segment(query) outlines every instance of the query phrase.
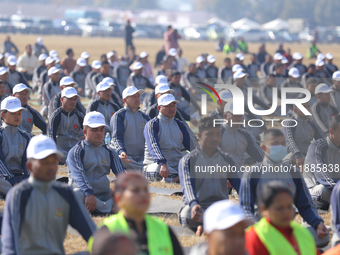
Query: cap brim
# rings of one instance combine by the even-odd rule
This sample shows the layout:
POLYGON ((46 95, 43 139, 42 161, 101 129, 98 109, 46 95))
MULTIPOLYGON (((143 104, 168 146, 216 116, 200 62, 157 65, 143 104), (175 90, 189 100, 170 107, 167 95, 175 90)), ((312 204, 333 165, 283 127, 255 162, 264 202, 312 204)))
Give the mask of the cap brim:
POLYGON ((14 92, 13 94, 24 91, 24 90, 28 90, 30 94, 32 91, 31 89, 27 87, 28 88, 24 88, 14 92))
POLYGON ((5 75, 3 74, 8 73, 7 69, 6 71, 0 73, 0 75, 5 75))
POLYGON ((96 91, 99 92, 104 91, 108 89, 114 90, 112 89, 114 89, 113 86, 110 85, 109 87, 99 89, 99 90, 96 91))
POLYGON ((166 104, 162 104, 159 106, 166 106, 172 103, 172 102, 176 102, 176 104, 177 104, 181 103, 177 100, 173 100, 171 101, 166 104))
POLYGON ((17 62, 8 62, 8 65, 13 66, 13 65, 17 65, 17 62))
POLYGON ((130 96, 132 96, 136 94, 136 93, 140 93, 140 95, 144 94, 146 92, 142 89, 140 89, 135 92, 126 96, 124 99, 130 96))
POLYGON ((63 157, 63 153, 61 151, 53 149, 48 149, 50 150, 45 150, 33 156, 28 157, 29 160, 31 158, 35 159, 40 160, 45 158, 53 154, 57 154, 61 159, 63 157))
POLYGON ((27 109, 23 107, 17 107, 19 108, 11 109, 1 109, 1 111, 7 110, 9 112, 13 112, 11 113, 15 112, 18 112, 20 110, 27 111, 27 109))
POLYGON ((301 76, 299 75, 288 75, 294 78, 299 78, 301 76))
POLYGON ((329 93, 333 91, 332 89, 327 89, 329 90, 317 92, 316 94, 329 93))
POLYGON ((171 89, 164 91, 160 91, 157 93, 155 94, 162 94, 168 92, 172 93, 175 91, 172 89, 171 89))
POLYGON ((231 216, 224 219, 216 224, 216 226, 214 227, 209 228, 207 225, 205 228, 205 232, 209 234, 215 230, 224 230, 230 228, 243 221, 247 222, 250 220, 245 216, 247 215, 234 215, 236 216, 231 216))
POLYGON ((84 126, 88 126, 92 128, 96 128, 104 126, 105 127, 109 128, 110 127, 105 124, 96 123, 94 124, 86 124, 88 125, 84 124, 84 126))
POLYGON ((79 97, 79 95, 77 94, 70 94, 72 95, 66 95, 62 97, 65 98, 63 97, 69 98, 73 98, 75 96, 79 97))
POLYGON ((95 65, 93 66, 91 67, 95 69, 100 69, 101 67, 101 65, 95 65))
POLYGON ((71 82, 73 83, 66 83, 60 84, 60 88, 62 86, 67 86, 72 85, 77 83, 75 82, 71 82))

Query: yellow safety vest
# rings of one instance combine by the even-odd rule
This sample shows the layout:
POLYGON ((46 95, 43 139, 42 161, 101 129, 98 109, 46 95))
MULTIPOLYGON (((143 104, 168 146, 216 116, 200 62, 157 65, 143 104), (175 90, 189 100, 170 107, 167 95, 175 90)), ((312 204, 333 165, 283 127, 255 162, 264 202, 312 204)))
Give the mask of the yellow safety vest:
MULTIPOLYGON (((252 226, 255 230, 259 238, 267 249, 270 255, 279 255, 283 254, 288 255, 295 255, 297 254, 287 239, 273 226, 269 223, 264 216, 259 222, 252 226)), ((301 255, 317 255, 316 247, 314 239, 309 230, 303 227, 292 221, 290 224, 293 230, 293 234, 297 242, 301 255)))
POLYGON ((240 51, 245 52, 247 49, 247 42, 238 41, 238 44, 240 49, 237 50, 242 50, 240 51))
POLYGON ((307 52, 307 58, 311 58, 311 56, 310 49, 316 57, 317 54, 318 52, 318 47, 316 46, 314 46, 311 44, 307 52))
POLYGON ((233 52, 235 52, 235 50, 233 46, 229 46, 228 44, 225 44, 223 48, 223 52, 226 54, 233 52))
MULTIPOLYGON (((145 219, 147 231, 147 239, 149 254, 152 255, 173 255, 173 248, 168 226, 164 222, 157 218, 151 216, 145 213, 145 219)), ((105 219, 101 225, 101 226, 105 225, 109 229, 111 233, 115 233, 119 232, 130 236, 130 229, 126 220, 122 212, 120 211, 115 215, 113 215, 105 219)), ((92 252, 93 237, 91 237, 88 243, 89 247, 89 251, 92 252)))

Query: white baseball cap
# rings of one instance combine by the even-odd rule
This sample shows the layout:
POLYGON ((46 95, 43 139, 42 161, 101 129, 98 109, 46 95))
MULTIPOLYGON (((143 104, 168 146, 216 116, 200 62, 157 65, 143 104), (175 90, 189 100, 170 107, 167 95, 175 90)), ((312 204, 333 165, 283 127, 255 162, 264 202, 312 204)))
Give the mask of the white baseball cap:
POLYGON ((319 53, 317 56, 317 59, 320 60, 324 60, 325 59, 325 55, 323 53, 319 53))
POLYGON ((203 216, 203 223, 204 231, 208 234, 216 230, 224 230, 232 227, 238 223, 243 221, 247 221, 247 217, 240 205, 236 204, 231 201, 227 200, 222 200, 212 204, 212 205, 208 207, 203 216))
POLYGON ((333 59, 333 55, 330 53, 328 53, 325 55, 326 59, 333 59))
POLYGON ((59 72, 59 69, 58 68, 54 66, 55 67, 51 67, 48 71, 48 76, 49 76, 58 72, 59 72))
POLYGON ((332 78, 333 80, 340 81, 340 71, 337 71, 333 73, 332 78))
POLYGON ((38 59, 39 61, 43 61, 46 60, 47 56, 47 55, 43 53, 41 54, 40 54, 38 59))
POLYGON ((49 56, 45 59, 45 65, 48 65, 54 62, 55 60, 53 57, 49 56))
POLYGON ((40 135, 34 136, 30 141, 27 148, 26 153, 27 159, 32 159, 30 158, 36 159, 38 160, 43 159, 53 154, 57 154, 59 157, 63 157, 63 153, 57 149, 57 145, 53 139, 45 135, 40 135))
POLYGON ((109 52, 108 52, 106 56, 107 56, 108 60, 109 59, 114 55, 116 54, 112 51, 111 51, 109 52))
POLYGON ((158 102, 158 106, 166 106, 173 102, 179 103, 179 101, 175 99, 175 97, 171 94, 165 94, 161 96, 160 96, 157 101, 158 102))
POLYGON ((144 51, 140 53, 139 57, 142 58, 146 58, 144 57, 148 56, 148 53, 145 51, 144 51))
POLYGON ((233 78, 234 80, 242 78, 248 76, 246 72, 245 74, 243 71, 238 71, 233 74, 233 78))
POLYGON ((61 97, 64 98, 64 97, 69 98, 73 98, 71 97, 77 96, 79 97, 77 93, 77 90, 75 88, 71 87, 66 87, 68 88, 63 89, 61 93, 61 97))
POLYGON ((97 69, 101 68, 101 62, 98 60, 94 60, 93 62, 92 60, 92 64, 91 67, 95 69, 97 69))
POLYGON ((323 60, 321 59, 317 59, 315 63, 316 66, 323 66, 325 64, 323 60))
POLYGON ((138 70, 142 68, 143 68, 143 64, 140 62, 135 62, 133 66, 133 70, 138 70))
POLYGON ((171 48, 170 50, 169 48, 168 54, 171 56, 176 56, 177 54, 177 50, 175 48, 171 48))
POLYGON ((155 79, 155 84, 168 84, 168 80, 166 76, 162 75, 158 75, 155 79))
POLYGON ((43 45, 43 39, 40 37, 38 37, 36 41, 39 45, 43 45))
POLYGON ((11 66, 16 65, 17 64, 17 60, 16 56, 12 55, 8 57, 7 60, 7 64, 11 66))
POLYGON ((1 103, 1 111, 8 110, 6 111, 12 112, 16 112, 20 110, 28 111, 27 110, 27 109, 21 106, 21 102, 18 98, 11 96, 7 96, 1 103))
POLYGON ((130 86, 124 89, 122 94, 123 98, 124 99, 137 93, 139 93, 141 95, 145 93, 145 91, 141 89, 138 90, 135 86, 130 86))
POLYGON ((22 83, 18 83, 20 84, 16 84, 13 88, 13 94, 20 92, 24 90, 27 90, 30 94, 32 90, 24 84, 22 83))
POLYGON ((294 78, 299 78, 300 76, 299 70, 297 68, 293 67, 289 70, 288 75, 293 77, 294 78))
POLYGON ((332 90, 327 84, 323 83, 319 84, 315 89, 315 94, 327 93, 332 92, 332 90))
POLYGON ((104 91, 108 89, 111 89, 112 91, 113 87, 108 83, 103 81, 99 83, 98 83, 96 87, 96 92, 104 91))
POLYGON ((60 58, 58 57, 54 57, 54 59, 56 63, 56 64, 60 63, 60 58))
POLYGON ((235 64, 234 66, 233 64, 232 71, 234 73, 238 71, 243 71, 243 69, 241 65, 237 64, 235 64))
POLYGON ((63 77, 60 81, 60 86, 67 86, 73 84, 75 84, 75 82, 71 77, 67 76, 63 77))
POLYGON ((84 118, 83 125, 84 126, 88 126, 92 128, 95 128, 103 126, 108 127, 106 124, 104 115, 101 113, 96 111, 92 111, 92 112, 87 113, 84 118))
POLYGON ((8 72, 7 68, 5 67, 0 67, 0 75, 2 75, 8 72))
POLYGON ((155 91, 156 96, 158 94, 162 94, 168 92, 172 93, 175 90, 170 89, 170 87, 166 84, 158 84, 160 85, 156 86, 155 91))
POLYGON ((58 57, 58 54, 56 50, 52 50, 49 52, 49 56, 53 58, 58 57))
POLYGON ((86 59, 90 57, 89 53, 85 51, 86 52, 82 52, 80 57, 84 59, 86 59))
POLYGON ((236 53, 236 58, 237 58, 242 61, 245 59, 244 55, 242 53, 238 53, 237 55, 236 53))
POLYGON ((206 60, 204 58, 203 56, 198 56, 196 59, 196 63, 200 63, 206 60))
POLYGON ((209 55, 207 58, 207 62, 209 63, 213 63, 216 62, 216 58, 212 55, 209 55))
POLYGON ((282 60, 283 57, 281 53, 275 53, 273 57, 274 60, 282 60))
POLYGON ((295 52, 294 54, 293 52, 292 58, 295 60, 299 60, 303 58, 303 55, 300 53, 299 52, 295 52))
POLYGON ((103 79, 102 82, 106 82, 107 83, 111 86, 116 86, 116 85, 111 77, 107 77, 103 79))
POLYGON ((219 95, 222 101, 223 100, 225 102, 227 102, 228 99, 232 98, 232 95, 229 90, 223 90, 219 92, 219 95))
POLYGON ((285 57, 283 57, 281 61, 282 64, 287 64, 288 63, 288 59, 285 57))
POLYGON ((78 58, 76 63, 78 66, 85 67, 87 64, 85 59, 83 58, 78 58))

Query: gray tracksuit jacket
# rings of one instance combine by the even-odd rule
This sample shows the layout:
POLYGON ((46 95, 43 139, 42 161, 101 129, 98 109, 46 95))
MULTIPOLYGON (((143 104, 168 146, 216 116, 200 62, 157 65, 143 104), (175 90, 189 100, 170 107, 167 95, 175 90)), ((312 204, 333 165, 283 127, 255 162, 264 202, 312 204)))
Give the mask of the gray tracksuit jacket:
POLYGON ((148 87, 148 88, 155 89, 155 88, 151 83, 148 78, 142 75, 136 75, 133 71, 133 74, 132 72, 127 80, 126 86, 134 86, 138 89, 144 89, 148 87))
POLYGON ((339 112, 335 107, 330 104, 322 104, 318 102, 316 102, 311 108, 312 118, 322 130, 326 135, 329 131, 329 122, 332 116, 337 115, 339 112))
POLYGON ((95 92, 96 94, 96 87, 92 82, 92 77, 97 74, 96 72, 92 71, 91 71, 86 75, 85 82, 85 93, 86 97, 92 98, 90 97, 92 97, 95 92))
POLYGON ((331 95, 331 104, 335 107, 336 107, 339 112, 340 110, 340 90, 337 89, 336 86, 332 85, 334 86, 331 86, 331 87, 333 90, 330 95, 331 95))
POLYGON ((127 65, 125 66, 118 65, 118 66, 114 68, 113 72, 113 76, 115 77, 118 82, 120 91, 122 92, 126 87, 127 85, 127 81, 131 73, 131 71, 127 65))
POLYGON ((339 171, 340 167, 340 149, 334 145, 331 141, 329 137, 327 137, 313 142, 308 149, 305 164, 308 164, 309 169, 315 169, 315 172, 309 171, 304 171, 303 175, 308 188, 312 188, 317 185, 320 184, 324 185, 327 188, 332 189, 335 185, 340 179, 340 175, 339 171))
MULTIPOLYGON (((270 86, 266 84, 264 84, 259 88, 258 93, 257 92, 259 98, 268 105, 272 105, 273 103, 273 87, 270 86)), ((277 91, 277 94, 280 99, 281 97, 281 92, 279 88, 277 91)))
POLYGON ((143 134, 145 125, 151 119, 147 115, 138 109, 135 113, 129 107, 125 106, 125 107, 116 112, 112 117, 110 123, 110 127, 112 131, 112 145, 119 155, 124 151, 127 155, 133 157, 131 158, 136 159, 144 156, 145 144, 145 139, 143 134))
POLYGON ((46 135, 47 129, 47 125, 44 119, 41 115, 40 113, 30 106, 26 104, 24 107, 28 110, 26 111, 22 111, 22 118, 20 123, 18 127, 19 128, 27 132, 28 133, 32 133, 33 125, 33 124, 37 127, 42 131, 42 133, 46 135))
MULTIPOLYGON (((289 79, 285 80, 287 81, 282 82, 281 87, 282 88, 303 88, 303 86, 299 83, 291 83, 289 79)), ((287 98, 296 98, 298 97, 300 93, 288 93, 287 96, 287 98)))
MULTIPOLYGON (((91 101, 87 108, 86 113, 93 112, 91 111, 96 111, 101 113, 104 115, 106 124, 109 127, 110 127, 110 124, 111 118, 114 114, 115 112, 119 111, 120 107, 111 101, 105 102, 99 98, 96 99, 91 101)), ((111 133, 111 128, 105 128, 105 131, 111 133)))
POLYGON ((61 255, 65 254, 63 243, 66 235, 68 223, 79 232, 86 241, 90 238, 96 229, 96 226, 86 210, 84 205, 80 203, 71 189, 66 185, 56 181, 48 182, 42 182, 35 179, 31 176, 28 180, 22 182, 9 191, 6 198, 6 204, 2 226, 2 250, 3 254, 14 255, 32 255, 55 254, 61 255))
POLYGON ((56 143, 59 149, 63 152, 65 157, 71 148, 75 146, 79 141, 79 137, 83 137, 83 122, 84 114, 75 109, 71 112, 67 112, 60 106, 56 111, 54 111, 49 120, 48 127, 48 136, 53 139, 56 143))
POLYGON ((77 83, 79 87, 83 89, 84 92, 85 90, 85 81, 87 73, 84 71, 85 72, 73 71, 70 73, 70 77, 77 83))
MULTIPOLYGON (((54 111, 62 105, 60 100, 61 96, 61 92, 60 92, 54 96, 50 101, 48 108, 48 119, 49 119, 54 111)), ((86 110, 85 108, 80 101, 78 97, 76 107, 77 110, 85 115, 86 114, 86 110)))
POLYGON ((57 94, 61 92, 60 86, 59 82, 52 82, 50 79, 48 82, 43 85, 42 92, 42 106, 48 107, 51 99, 57 94))
POLYGON ((40 65, 36 67, 33 72, 32 82, 33 84, 33 88, 36 88, 37 86, 38 81, 39 83, 39 78, 41 73, 46 70, 46 66, 45 65, 41 66, 43 65, 40 65))
POLYGON ((197 146, 196 140, 191 137, 187 126, 182 123, 181 121, 176 118, 169 118, 159 113, 159 115, 151 120, 146 124, 144 129, 145 145, 145 155, 143 164, 148 165, 153 163, 157 163, 160 165, 164 163, 168 164, 171 167, 177 167, 181 158, 183 157, 182 151, 187 150, 189 151, 195 149, 197 146))
POLYGON ((30 86, 27 80, 23 74, 21 72, 8 70, 8 82, 12 84, 14 86, 19 83, 23 83, 24 84, 28 87, 30 87, 30 86))
POLYGON ((104 141, 96 147, 87 141, 84 140, 77 143, 70 151, 67 158, 67 167, 68 165, 70 179, 69 184, 75 183, 85 196, 93 195, 100 199, 110 193, 110 182, 107 177, 111 170, 116 176, 125 171, 121 161, 118 155, 110 146, 105 144, 104 141))
POLYGON ((12 185, 18 182, 15 176, 23 176, 28 178, 29 174, 26 167, 26 162, 27 160, 26 155, 26 151, 30 138, 29 134, 22 130, 16 127, 3 123, 0 129, 0 176, 12 184, 12 185))

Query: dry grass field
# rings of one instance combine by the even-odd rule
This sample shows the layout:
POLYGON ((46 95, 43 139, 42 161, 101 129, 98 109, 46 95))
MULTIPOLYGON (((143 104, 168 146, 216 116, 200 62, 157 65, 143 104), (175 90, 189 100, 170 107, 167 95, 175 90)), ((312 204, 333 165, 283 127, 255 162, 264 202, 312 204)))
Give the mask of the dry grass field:
MULTIPOLYGON (((99 58, 101 54, 106 53, 111 50, 117 51, 119 56, 124 54, 125 48, 124 40, 121 38, 89 38, 70 36, 43 36, 44 43, 49 50, 55 49, 59 54, 60 59, 64 57, 66 49, 70 47, 74 50, 76 59, 83 51, 87 51, 91 56, 90 62, 99 58)), ((219 68, 223 63, 224 54, 215 51, 215 42, 205 41, 179 41, 180 46, 183 50, 184 54, 190 62, 194 62, 198 54, 203 53, 214 54, 217 60, 216 64, 219 68)), ((160 39, 136 39, 134 41, 137 55, 142 51, 147 51, 149 54, 149 60, 153 66, 157 52, 164 41, 160 39)), ((87 244, 82 238, 68 233, 64 243, 67 254, 87 250, 87 244)), ((33 44, 38 36, 36 35, 27 35, 11 34, 12 41, 18 46, 21 54, 24 50, 25 45, 29 44, 33 44)), ((329 45, 319 45, 320 50, 324 53, 331 52, 334 56, 334 63, 340 65, 340 45, 331 44, 329 45)), ((284 44, 285 49, 291 48, 292 52, 297 51, 305 55, 307 50, 308 44, 304 43, 284 44)), ((205 238, 201 237, 180 237, 179 240, 183 246, 191 246, 205 238)), ((172 225, 179 226, 177 219, 177 215, 173 215, 167 216, 165 214, 163 218, 167 224, 172 225)), ((180 185, 176 184, 150 183, 150 185, 159 187, 170 188, 180 188, 180 185)), ((272 54, 276 51, 278 44, 267 43, 266 48, 268 53, 272 54)), ((260 44, 256 43, 248 45, 250 52, 256 52, 260 44)), ((330 225, 330 214, 321 215, 325 220, 326 225, 330 225)), ((92 217, 96 223, 100 223, 105 218, 101 217, 92 217)), ((305 59, 304 64, 314 63, 316 61, 305 59)), ((0 35, 0 42, 4 41, 6 34, 0 35)), ((67 173, 59 171, 58 175, 67 176, 67 173)), ((245 63, 249 62, 249 55, 246 55, 245 63)), ((182 199, 178 196, 170 196, 174 199, 182 199)), ((4 201, 0 201, 0 207, 4 207, 4 201)), ((151 198, 155 198, 155 194, 152 194, 151 198)), ((32 96, 32 99, 35 100, 36 96, 32 96)), ((38 105, 36 109, 41 108, 38 105)), ((302 219, 297 217, 298 221, 302 219)))

